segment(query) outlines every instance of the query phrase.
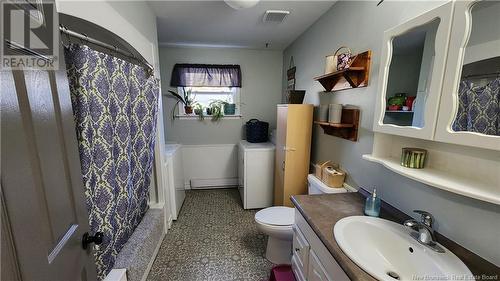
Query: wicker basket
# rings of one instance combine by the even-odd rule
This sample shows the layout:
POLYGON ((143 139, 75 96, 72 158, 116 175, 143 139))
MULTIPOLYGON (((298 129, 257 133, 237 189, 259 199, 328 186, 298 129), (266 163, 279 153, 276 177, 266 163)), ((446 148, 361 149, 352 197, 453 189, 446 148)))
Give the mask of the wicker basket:
POLYGON ((322 176, 323 168, 332 163, 330 162, 332 161, 326 161, 326 162, 314 164, 315 172, 315 176, 320 180, 322 180, 322 176))
POLYGON ((322 173, 322 182, 326 184, 328 186, 332 188, 339 188, 343 187, 343 184, 345 180, 346 174, 346 172, 341 169, 340 168, 338 164, 331 164, 324 167, 322 173))

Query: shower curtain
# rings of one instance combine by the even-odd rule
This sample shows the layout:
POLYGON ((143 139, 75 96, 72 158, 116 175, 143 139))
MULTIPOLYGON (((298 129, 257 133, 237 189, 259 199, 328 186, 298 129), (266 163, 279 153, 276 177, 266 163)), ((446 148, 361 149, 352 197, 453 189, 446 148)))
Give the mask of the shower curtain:
POLYGON ((456 118, 451 128, 455 131, 464 131, 475 132, 490 135, 495 135, 500 136, 500 78, 496 78, 483 86, 475 86, 471 81, 465 80, 461 81, 459 86, 458 99, 459 103, 456 118))
POLYGON ((148 76, 143 68, 126 61, 92 49, 85 45, 70 44, 65 50, 65 55, 80 155, 91 233, 99 231, 104 233, 103 244, 94 247, 99 279, 103 279, 113 267, 116 257, 143 217, 148 208, 149 187, 154 157, 154 147, 159 89, 157 80, 148 76))

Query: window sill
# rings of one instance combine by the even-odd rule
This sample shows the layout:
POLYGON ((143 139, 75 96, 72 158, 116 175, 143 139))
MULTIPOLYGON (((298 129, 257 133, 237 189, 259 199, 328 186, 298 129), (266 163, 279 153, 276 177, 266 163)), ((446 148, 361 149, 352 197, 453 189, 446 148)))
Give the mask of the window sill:
MULTIPOLYGON (((197 115, 175 115, 175 119, 182 120, 199 120, 199 116, 197 115)), ((242 115, 226 115, 221 118, 222 119, 229 119, 227 120, 236 119, 241 119, 242 117, 242 115)), ((205 118, 204 120, 212 121, 211 120, 212 115, 205 115, 204 118, 205 118)))

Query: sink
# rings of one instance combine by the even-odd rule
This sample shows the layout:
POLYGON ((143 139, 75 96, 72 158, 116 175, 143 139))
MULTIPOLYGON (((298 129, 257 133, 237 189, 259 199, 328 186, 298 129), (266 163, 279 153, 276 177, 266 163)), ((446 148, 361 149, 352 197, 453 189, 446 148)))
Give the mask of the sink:
POLYGON ((378 280, 474 280, 472 274, 459 258, 441 245, 446 252, 442 253, 436 252, 412 238, 404 226, 384 219, 362 216, 351 216, 339 220, 334 227, 334 236, 341 249, 349 258, 366 272, 378 280))

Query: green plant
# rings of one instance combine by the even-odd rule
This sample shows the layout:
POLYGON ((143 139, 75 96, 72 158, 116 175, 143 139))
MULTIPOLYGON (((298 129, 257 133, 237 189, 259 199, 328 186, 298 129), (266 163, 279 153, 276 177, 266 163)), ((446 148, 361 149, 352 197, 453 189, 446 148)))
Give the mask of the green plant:
POLYGON ((175 92, 169 89, 167 94, 176 99, 177 100, 172 110, 172 119, 175 119, 175 111, 179 103, 183 103, 185 107, 192 107, 192 105, 196 103, 196 95, 193 95, 191 90, 183 87, 182 94, 182 96, 175 92))
POLYGON ((211 102, 210 102, 209 106, 211 110, 212 116, 212 121, 217 122, 221 119, 224 115, 223 111, 224 101, 219 100, 215 100, 211 102))
POLYGON ((204 120, 204 108, 202 104, 196 103, 194 106, 194 112, 196 116, 197 114, 200 120, 204 120))

